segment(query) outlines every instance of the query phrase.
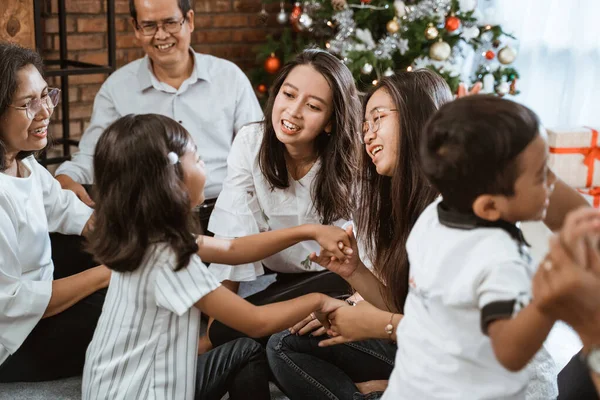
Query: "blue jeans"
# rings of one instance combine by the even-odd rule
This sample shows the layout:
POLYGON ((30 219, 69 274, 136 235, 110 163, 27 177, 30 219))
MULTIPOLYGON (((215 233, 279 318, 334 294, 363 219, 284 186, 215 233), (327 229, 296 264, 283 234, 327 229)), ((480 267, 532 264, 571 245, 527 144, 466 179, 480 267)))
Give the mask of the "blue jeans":
POLYGON ((270 368, 279 387, 291 400, 300 399, 358 400, 363 399, 375 399, 380 397, 381 393, 372 393, 368 395, 362 395, 358 390, 355 384, 372 380, 388 380, 394 366, 394 360, 397 346, 389 341, 383 340, 369 340, 332 346, 322 348, 318 346, 319 341, 324 340, 327 336, 314 337, 292 335, 286 330, 271 337, 267 346, 267 356, 270 368))

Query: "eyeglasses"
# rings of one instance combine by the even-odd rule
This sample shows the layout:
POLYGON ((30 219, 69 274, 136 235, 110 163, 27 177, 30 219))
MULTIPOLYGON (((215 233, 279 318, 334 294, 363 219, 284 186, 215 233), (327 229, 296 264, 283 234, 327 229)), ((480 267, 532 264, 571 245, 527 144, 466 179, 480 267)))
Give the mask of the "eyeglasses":
POLYGON ((54 109, 60 100, 60 94, 61 90, 57 88, 49 88, 48 93, 44 95, 40 98, 31 99, 23 106, 18 106, 10 105, 8 106, 20 110, 25 110, 28 118, 33 120, 40 110, 45 106, 49 113, 52 113, 54 109))
POLYGON ((160 27, 167 33, 171 34, 175 34, 181 31, 183 25, 186 20, 186 16, 182 20, 178 21, 167 21, 160 23, 152 22, 144 23, 143 25, 139 25, 136 20, 136 28, 145 36, 154 36, 160 27))
POLYGON ((362 131, 360 137, 362 143, 364 143, 364 138, 369 132, 375 133, 379 130, 381 123, 380 121, 383 113, 385 117, 385 112, 395 112, 399 110, 396 109, 377 108, 371 112, 373 119, 372 121, 367 119, 363 121, 362 131))

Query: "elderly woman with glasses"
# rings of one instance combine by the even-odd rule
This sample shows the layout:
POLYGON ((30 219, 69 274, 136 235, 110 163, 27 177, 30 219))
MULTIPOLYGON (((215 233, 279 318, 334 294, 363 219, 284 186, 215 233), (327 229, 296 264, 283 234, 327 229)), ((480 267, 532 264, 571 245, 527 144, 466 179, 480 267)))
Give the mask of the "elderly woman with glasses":
POLYGON ((101 309, 104 297, 102 293, 93 294, 109 285, 110 271, 104 266, 95 267, 61 279, 54 279, 54 275, 63 276, 53 265, 49 232, 79 235, 87 231, 93 211, 79 200, 72 192, 61 189, 57 181, 35 160, 34 154, 46 148, 49 121, 60 96, 60 91, 48 87, 42 76, 42 60, 36 52, 15 45, 0 42, 0 382, 49 380, 80 374, 83 368, 85 352, 93 334, 101 309))

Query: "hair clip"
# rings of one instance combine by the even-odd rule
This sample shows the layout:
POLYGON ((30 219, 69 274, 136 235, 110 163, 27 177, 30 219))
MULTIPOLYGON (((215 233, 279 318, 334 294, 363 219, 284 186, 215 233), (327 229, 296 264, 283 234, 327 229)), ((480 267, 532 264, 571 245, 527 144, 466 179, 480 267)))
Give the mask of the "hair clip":
POLYGON ((174 165, 178 163, 179 161, 179 156, 174 152, 172 151, 167 154, 167 156, 170 165, 174 165))

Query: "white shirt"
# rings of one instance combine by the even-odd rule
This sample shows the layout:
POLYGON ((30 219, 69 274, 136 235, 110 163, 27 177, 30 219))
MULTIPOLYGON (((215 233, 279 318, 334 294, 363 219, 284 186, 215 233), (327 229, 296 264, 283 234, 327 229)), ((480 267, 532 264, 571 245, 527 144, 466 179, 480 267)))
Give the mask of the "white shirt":
POLYGON ((489 337, 484 334, 481 327, 482 309, 491 304, 510 304, 509 317, 529 301, 532 271, 527 254, 506 230, 499 228, 456 229, 444 225, 438 220, 438 199, 422 213, 410 234, 406 245, 410 264, 409 279, 410 288, 405 307, 405 315, 397 327, 398 349, 393 372, 383 399, 427 400, 432 399, 524 399, 528 383, 532 377, 529 368, 514 373, 507 370, 497 361, 489 337))
MULTIPOLYGON (((321 164, 319 159, 304 177, 297 181, 290 178, 290 186, 285 189, 271 189, 258 164, 258 156, 263 134, 263 124, 250 124, 242 129, 236 137, 229 155, 227 176, 223 185, 223 190, 216 203, 209 222, 208 230, 214 233, 216 237, 235 238, 272 230, 287 228, 309 223, 320 224, 320 217, 314 207, 311 193, 314 180, 321 164)), ((306 241, 297 244, 259 262, 234 266, 219 264, 210 264, 210 270, 219 280, 250 281, 264 274, 262 263, 274 272, 297 273, 324 270, 320 265, 311 262, 307 259, 311 252, 319 252, 321 246, 315 241, 306 241)), ((341 226, 347 221, 338 219, 333 225, 341 226)))
POLYGON ((57 181, 31 156, 22 160, 22 164, 27 170, 28 176, 19 179, 0 172, 0 365, 11 355, 15 353, 42 317, 51 298, 54 267, 51 256, 51 247, 49 232, 80 235, 93 211, 78 199, 72 192, 61 189, 57 181))
POLYGON ((174 251, 166 244, 157 244, 149 249, 143 262, 135 271, 122 273, 113 272, 104 306, 92 340, 87 350, 82 385, 82 400, 96 399, 119 400, 147 399, 158 400, 190 400, 194 398, 198 342, 200 331, 200 311, 193 305, 220 285, 196 254, 192 256, 188 265, 175 272, 176 259, 174 251))
POLYGON ((246 123, 263 120, 263 114, 250 83, 242 71, 234 64, 226 60, 194 52, 194 68, 190 77, 184 81, 180 88, 176 89, 158 80, 153 73, 151 64, 147 56, 128 64, 109 76, 96 95, 90 125, 83 135, 79 145, 79 152, 73 155, 72 161, 65 162, 56 170, 56 175, 65 174, 81 184, 93 184, 93 157, 96 144, 103 131, 113 122, 124 115, 154 113, 167 116, 181 123, 190 133, 198 147, 198 153, 205 162, 207 179, 205 187, 205 195, 207 199, 217 198, 226 174, 226 161, 234 136, 246 123))

